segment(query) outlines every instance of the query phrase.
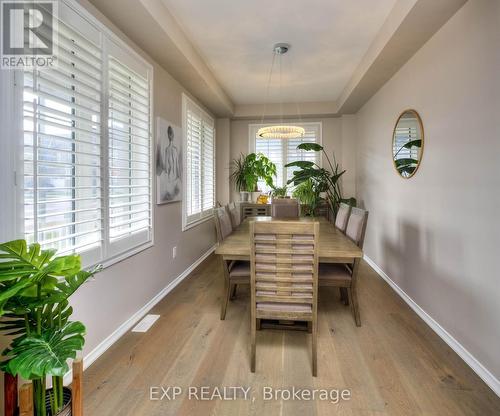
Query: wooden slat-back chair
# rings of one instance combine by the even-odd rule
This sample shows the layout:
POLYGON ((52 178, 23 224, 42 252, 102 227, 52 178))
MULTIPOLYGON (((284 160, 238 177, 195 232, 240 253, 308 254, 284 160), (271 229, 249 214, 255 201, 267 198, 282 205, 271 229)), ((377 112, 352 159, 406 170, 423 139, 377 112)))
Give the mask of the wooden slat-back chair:
MULTIPOLYGON (((221 303, 221 312, 220 319, 224 321, 229 299, 235 296, 238 283, 239 284, 249 284, 250 280, 250 266, 248 261, 235 261, 229 262, 222 259, 222 263, 224 276, 224 281, 222 298, 221 303)), ((223 242, 227 236, 231 234, 232 230, 232 226, 228 211, 225 207, 219 207, 214 210, 214 219, 216 228, 217 238, 219 244, 223 242)))
POLYGON ((317 373, 317 303, 318 277, 318 248, 319 222, 302 223, 294 221, 274 221, 267 222, 252 222, 250 226, 251 252, 251 371, 255 373, 257 320, 264 319, 289 320, 305 321, 311 323, 312 331, 312 372, 315 377, 317 373))
MULTIPOLYGON (((357 283, 360 259, 356 259, 352 264, 335 264, 321 263, 319 267, 319 285, 340 288, 341 298, 346 304, 350 304, 353 315, 357 326, 361 326, 357 292, 357 283)), ((364 240, 368 217, 368 211, 358 208, 352 208, 346 228, 346 236, 362 249, 363 248, 364 240)))

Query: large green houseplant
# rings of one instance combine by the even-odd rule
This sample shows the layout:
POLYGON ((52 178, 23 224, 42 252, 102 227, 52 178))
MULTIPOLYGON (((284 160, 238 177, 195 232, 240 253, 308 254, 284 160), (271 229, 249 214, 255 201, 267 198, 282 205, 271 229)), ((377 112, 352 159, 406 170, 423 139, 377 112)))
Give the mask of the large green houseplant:
POLYGON ((264 180, 267 186, 273 188, 273 179, 276 175, 276 166, 272 161, 262 154, 251 153, 247 155, 242 154, 237 158, 233 160, 231 164, 232 171, 230 178, 236 188, 240 193, 240 199, 243 201, 248 201, 250 192, 254 194, 253 198, 255 201, 260 193, 257 187, 259 179, 264 180))
POLYGON ((67 300, 87 279, 101 269, 99 265, 88 271, 81 270, 81 260, 79 255, 55 256, 57 250, 42 250, 38 244, 27 245, 23 239, 0 244, 0 332, 13 337, 9 347, 2 352, 3 360, 0 365, 0 370, 33 381, 34 416, 57 415, 65 405, 63 397, 63 376, 69 369, 66 361, 76 357, 77 352, 83 348, 85 328, 81 322, 73 322, 69 319, 72 313, 72 308, 67 300), (46 390, 46 377, 52 377, 52 389, 46 390), (46 404, 47 396, 49 400, 48 410, 46 404))
POLYGON ((301 204, 301 211, 303 215, 308 216, 314 216, 316 209, 322 200, 321 195, 321 189, 316 182, 311 179, 307 179, 296 186, 292 194, 294 198, 298 199, 301 204))
POLYGON ((311 161, 297 161, 289 163, 284 167, 295 167, 300 169, 293 171, 293 176, 288 182, 289 184, 293 183, 296 187, 307 181, 311 181, 312 185, 318 193, 324 193, 332 211, 336 215, 340 203, 343 202, 356 207, 356 199, 352 197, 348 198, 343 198, 339 180, 346 171, 341 170, 333 154, 333 164, 322 146, 316 143, 303 143, 297 146, 298 150, 322 152, 324 160, 328 163, 329 169, 326 169, 311 161))

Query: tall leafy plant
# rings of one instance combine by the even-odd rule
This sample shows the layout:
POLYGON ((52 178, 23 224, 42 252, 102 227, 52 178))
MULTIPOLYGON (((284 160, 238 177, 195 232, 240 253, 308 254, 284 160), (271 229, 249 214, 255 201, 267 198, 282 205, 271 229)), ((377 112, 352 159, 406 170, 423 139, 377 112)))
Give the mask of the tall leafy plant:
POLYGON ((232 172, 230 178, 236 187, 238 191, 243 191, 252 192, 257 190, 257 186, 259 179, 264 180, 269 187, 273 188, 273 179, 276 175, 276 166, 272 161, 262 154, 251 153, 247 155, 242 154, 236 159, 232 160, 232 172))
POLYGON ((19 375, 25 379, 32 380, 35 416, 46 416, 46 377, 51 375, 53 388, 50 398, 50 411, 53 416, 63 408, 63 376, 69 370, 67 360, 76 357, 76 353, 83 348, 85 328, 81 322, 73 322, 69 320, 73 310, 68 301, 69 297, 86 281, 99 270, 100 265, 88 271, 81 270, 81 260, 79 255, 72 255, 55 257, 56 250, 41 250, 39 243, 27 246, 25 240, 14 240, 0 245, 0 332, 14 337, 8 348, 1 353, 4 358, 0 365, 0 369, 13 375, 19 375))
POLYGON ((297 161, 289 163, 284 167, 295 167, 300 169, 293 171, 293 176, 288 182, 290 185, 292 183, 297 186, 307 181, 311 181, 316 190, 320 193, 324 193, 332 211, 335 215, 341 202, 354 206, 356 205, 356 199, 352 197, 348 198, 343 198, 339 180, 346 171, 341 170, 333 154, 333 163, 322 146, 316 143, 302 143, 297 146, 298 150, 321 152, 328 165, 329 169, 326 169, 311 161, 297 161))
POLYGON ((316 182, 311 179, 307 179, 296 186, 293 192, 293 197, 298 199, 303 206, 304 212, 306 216, 314 216, 315 210, 322 200, 321 195, 320 188, 316 182))

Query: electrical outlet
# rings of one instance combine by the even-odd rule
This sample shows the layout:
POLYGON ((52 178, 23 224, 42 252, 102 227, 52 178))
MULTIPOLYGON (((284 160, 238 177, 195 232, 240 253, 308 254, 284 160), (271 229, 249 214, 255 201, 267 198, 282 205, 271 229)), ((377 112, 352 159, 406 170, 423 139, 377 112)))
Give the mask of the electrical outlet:
POLYGON ((174 246, 172 250, 172 257, 175 259, 177 255, 177 246, 174 246))

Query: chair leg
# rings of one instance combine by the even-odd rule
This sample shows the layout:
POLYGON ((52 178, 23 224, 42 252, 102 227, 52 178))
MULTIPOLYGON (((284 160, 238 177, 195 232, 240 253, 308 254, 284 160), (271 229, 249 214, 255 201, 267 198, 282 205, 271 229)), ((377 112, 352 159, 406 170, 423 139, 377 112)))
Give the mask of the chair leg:
POLYGON ((317 324, 316 320, 313 320, 312 323, 312 373, 313 377, 317 377, 317 324))
POLYGON ((256 322, 256 330, 260 331, 261 329, 261 319, 257 319, 256 322))
POLYGON ((312 323, 313 322, 309 321, 307 323, 307 329, 308 333, 310 333, 311 335, 312 331, 312 323))
POLYGON ((253 373, 255 372, 256 362, 256 329, 257 319, 252 318, 251 327, 251 372, 253 373))
POLYGON ((231 294, 230 299, 234 299, 236 296, 237 284, 232 284, 231 287, 231 294))
POLYGON ((221 301, 221 313, 220 318, 221 320, 225 320, 226 311, 228 303, 230 297, 230 293, 231 285, 225 280, 223 289, 223 293, 221 301))
POLYGON ((346 306, 349 305, 349 300, 348 296, 347 289, 343 287, 342 287, 338 289, 340 289, 340 298, 341 300, 346 306))
POLYGON ((356 289, 350 288, 348 288, 348 292, 350 300, 351 310, 353 314, 356 324, 356 326, 360 327, 361 325, 358 300, 356 289))

